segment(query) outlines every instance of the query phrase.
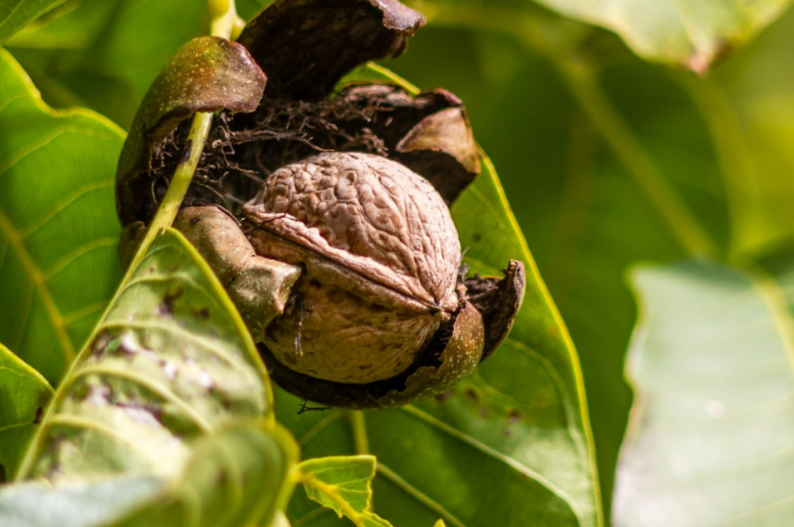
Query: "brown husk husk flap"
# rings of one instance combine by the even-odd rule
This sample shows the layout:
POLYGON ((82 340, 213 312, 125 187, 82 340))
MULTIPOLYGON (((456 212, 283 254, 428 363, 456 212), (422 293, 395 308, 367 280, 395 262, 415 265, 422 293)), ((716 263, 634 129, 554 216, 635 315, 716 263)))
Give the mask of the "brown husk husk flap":
POLYGON ((153 169, 151 163, 154 152, 158 150, 163 140, 175 130, 180 122, 198 112, 211 112, 226 108, 230 112, 252 112, 257 108, 266 84, 266 77, 242 45, 221 38, 208 36, 195 39, 184 45, 158 75, 144 98, 131 126, 120 157, 117 172, 117 210, 123 226, 137 220, 148 220, 157 206, 150 198, 152 179, 145 174, 153 169))
POLYGON ((481 360, 484 360, 495 351, 510 331, 515 317, 521 305, 525 289, 526 277, 523 263, 515 260, 510 260, 507 268, 503 270, 504 278, 498 279, 489 277, 485 278, 478 276, 464 280, 467 290, 467 298, 477 309, 482 315, 485 328, 484 348, 481 360))
POLYGON ((238 41, 249 49, 256 60, 271 79, 269 97, 317 101, 328 95, 341 77, 358 65, 374 59, 399 56, 406 48, 408 36, 412 35, 426 22, 422 15, 394 0, 276 0, 248 24, 238 41))

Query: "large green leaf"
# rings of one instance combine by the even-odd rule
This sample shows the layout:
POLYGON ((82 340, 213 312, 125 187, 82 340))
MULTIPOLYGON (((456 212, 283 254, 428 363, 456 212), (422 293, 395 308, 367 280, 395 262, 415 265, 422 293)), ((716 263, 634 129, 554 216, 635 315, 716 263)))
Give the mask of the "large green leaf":
POLYGON ((140 266, 120 289, 77 362, 60 385, 21 468, 18 477, 81 478, 120 472, 172 476, 179 471, 190 450, 185 441, 212 432, 231 418, 272 416, 270 384, 247 329, 213 272, 178 231, 167 231, 150 247, 140 266))
MULTIPOLYGON (((353 414, 354 443, 344 412, 337 410, 297 413, 300 402, 280 392, 277 398, 279 417, 297 435, 307 457, 335 454, 365 453, 364 442, 378 459, 379 467, 375 485, 375 511, 396 524, 433 524, 440 516, 451 526, 525 525, 529 521, 539 525, 599 525, 599 503, 594 459, 578 362, 566 331, 546 291, 507 204, 492 166, 486 159, 480 179, 454 204, 453 214, 471 271, 498 276, 510 257, 525 261, 528 271, 527 293, 511 334, 500 349, 446 397, 399 409, 353 414)), ((290 507, 291 520, 302 525, 332 525, 335 519, 299 497, 290 507)))
POLYGON ((178 480, 162 495, 156 497, 147 504, 113 525, 117 527, 139 527, 187 525, 199 527, 235 527, 268 526, 292 489, 292 471, 297 458, 297 450, 291 437, 280 429, 268 433, 260 427, 235 425, 217 434, 202 438, 193 448, 193 453, 178 480))
POLYGON ((701 2, 696 0, 653 2, 637 0, 536 0, 568 16, 616 31, 640 56, 650 59, 684 66, 699 72, 705 71, 719 57, 743 44, 777 17, 790 4, 790 0, 730 0, 701 2))
POLYGON ((20 483, 0 489, 0 523, 5 527, 96 527, 100 525, 156 527, 180 525, 242 527, 253 525, 268 525, 285 492, 291 488, 289 473, 296 460, 294 444, 284 432, 268 433, 254 425, 236 424, 199 440, 192 448, 192 452, 180 474, 170 480, 148 476, 123 476, 94 480, 70 480, 54 486, 39 481, 20 483))
POLYGON ((0 4, 0 44, 1 44, 35 18, 63 2, 65 0, 10 0, 0 4))
POLYGON ((657 268, 644 268, 633 274, 642 310, 628 364, 628 373, 637 393, 629 433, 622 453, 614 508, 617 525, 630 527, 724 525, 737 526, 790 525, 794 513, 794 367, 794 266, 790 258, 771 272, 743 272, 709 263, 686 263, 657 268))
POLYGON ((52 394, 52 389, 43 377, 0 344, 0 483, 13 478, 16 473, 20 461, 36 429, 36 424, 52 394))
POLYGON ((184 42, 207 33, 206 1, 166 0, 154 2, 141 2, 134 0, 70 0, 56 16, 23 32, 10 42, 11 50, 43 92, 45 100, 56 106, 82 105, 99 111, 125 128, 129 126, 140 102, 157 73, 184 42))
POLYGON ((116 246, 120 231, 113 206, 114 170, 124 136, 117 128, 100 116, 81 110, 57 112, 44 105, 26 75, 6 51, 0 49, 0 129, 5 130, 0 136, 0 290, 4 293, 0 309, 0 340, 53 383, 57 381, 87 336, 114 290, 120 275, 116 246))
POLYGON ((709 82, 691 83, 692 91, 708 119, 720 152, 720 167, 726 176, 731 202, 735 203, 733 214, 737 232, 735 253, 748 258, 759 252, 767 252, 794 240, 794 209, 790 206, 794 198, 794 178, 783 176, 794 172, 794 158, 791 147, 794 136, 794 71, 786 65, 790 63, 789 49, 794 45, 794 9, 790 11, 742 52, 715 71, 709 82))

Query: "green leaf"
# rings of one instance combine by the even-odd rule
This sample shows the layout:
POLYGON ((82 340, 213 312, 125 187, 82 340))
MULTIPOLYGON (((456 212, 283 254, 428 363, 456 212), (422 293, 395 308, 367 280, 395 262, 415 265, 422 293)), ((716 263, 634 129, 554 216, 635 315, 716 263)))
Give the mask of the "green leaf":
POLYGON ((101 314, 119 279, 120 269, 116 247, 120 230, 113 205, 115 164, 122 145, 123 133, 101 116, 82 110, 54 111, 43 104, 26 75, 6 51, 0 49, 0 129, 14 131, 0 135, 0 289, 6 298, 16 300, 0 304, 0 340, 53 383, 57 382, 101 314))
POLYGON ((82 105, 101 112, 124 128, 129 126, 139 105, 149 86, 161 69, 183 44, 192 38, 207 34, 206 2, 187 0, 173 0, 153 2, 140 2, 136 0, 83 0, 79 2, 72 1, 62 13, 13 40, 11 50, 42 91, 46 101, 56 106, 82 105))
MULTIPOLYGON (((447 396, 399 409, 363 413, 363 419, 350 418, 348 413, 337 410, 298 413, 300 402, 279 391, 277 398, 279 419, 299 438, 305 457, 368 452, 378 457, 378 474, 374 483, 376 512, 399 525, 433 524, 441 516, 449 526, 525 525, 530 520, 539 524, 599 526, 599 504, 594 457, 577 359, 568 335, 539 276, 510 210, 492 166, 486 159, 482 176, 453 206, 453 214, 471 271, 497 276, 510 258, 522 259, 527 265, 527 293, 511 334, 499 350, 447 396)), ((334 525, 334 518, 318 512, 316 506, 298 497, 289 508, 291 522, 311 526, 334 525)))
POLYGON ((26 482, 0 487, 0 524, 6 527, 94 527, 107 525, 129 509, 142 506, 166 488, 166 483, 163 479, 150 476, 123 476, 105 479, 82 481, 78 480, 64 482, 55 486, 42 480, 26 482))
POLYGON ((605 27, 618 33, 635 52, 644 58, 684 66, 698 72, 704 72, 722 55, 743 45, 768 24, 777 18, 791 2, 787 0, 735 0, 715 2, 701 2, 694 0, 649 3, 642 0, 597 0, 586 2, 575 0, 538 0, 543 4, 573 18, 605 27))
MULTIPOLYGON (((42 50, 52 49, 71 50, 81 50, 89 47, 99 34, 103 26, 111 16, 117 2, 106 0, 66 0, 57 8, 29 24, 6 43, 6 46, 42 50)), ((67 58, 65 53, 61 58, 67 58)))
POLYGON ((375 457, 366 455, 358 456, 342 456, 317 458, 304 461, 299 466, 302 481, 305 489, 310 498, 327 507, 333 508, 341 518, 343 514, 342 503, 357 512, 369 511, 371 504, 371 481, 375 475, 376 461, 375 457))
POLYGON ((370 483, 375 475, 376 460, 374 456, 361 455, 314 458, 303 462, 299 465, 300 473, 299 479, 302 483, 308 497, 318 503, 335 511, 339 517, 347 517, 356 525, 362 527, 392 527, 390 523, 380 518, 371 511, 372 492, 370 483))
POLYGON ((254 425, 236 424, 199 440, 192 448, 192 453, 181 473, 171 481, 151 476, 124 476, 94 480, 72 480, 53 485, 38 481, 15 484, 0 490, 0 523, 5 527, 85 527, 103 525, 126 526, 182 525, 239 527, 268 524, 284 495, 292 487, 287 477, 295 461, 295 448, 291 439, 280 430, 271 434, 254 425))
POLYGON ((20 470, 20 477, 81 478, 120 472, 171 476, 178 471, 190 452, 185 440, 208 434, 232 418, 272 416, 269 380, 248 332, 218 280, 192 246, 177 231, 169 230, 153 243, 139 267, 118 292, 86 348, 61 385, 41 423, 40 431, 20 470))
POLYGON ((0 344, 0 483, 7 479, 12 479, 16 473, 20 461, 37 427, 36 423, 52 395, 53 389, 42 376, 0 344))
POLYGON ((729 525, 733 526, 788 525, 794 515, 794 454, 794 375, 794 317, 794 262, 789 258, 771 272, 735 270, 710 263, 687 263, 639 270, 632 275, 642 309, 628 363, 628 373, 637 394, 627 438, 622 451, 614 509, 617 526, 662 526, 729 525))
POLYGON ((0 4, 0 44, 1 44, 35 18, 51 9, 65 0, 10 0, 0 4))
POLYGON ((292 438, 280 429, 268 434, 260 427, 238 425, 222 431, 215 436, 204 437, 195 445, 193 454, 176 484, 171 484, 167 492, 113 525, 117 527, 139 527, 183 525, 194 525, 198 527, 247 527, 255 525, 270 525, 276 512, 292 489, 291 472, 298 455, 292 438))
POLYGON ((718 69, 707 79, 691 79, 690 88, 708 120, 719 154, 719 168, 723 172, 732 212, 736 243, 735 252, 750 261, 758 254, 773 251, 794 241, 794 209, 790 205, 794 199, 794 178, 780 176, 794 171, 794 159, 790 146, 794 138, 794 99, 791 88, 794 76, 786 66, 790 60, 787 50, 794 46, 794 10, 789 10, 782 18, 761 35, 755 42, 718 69))

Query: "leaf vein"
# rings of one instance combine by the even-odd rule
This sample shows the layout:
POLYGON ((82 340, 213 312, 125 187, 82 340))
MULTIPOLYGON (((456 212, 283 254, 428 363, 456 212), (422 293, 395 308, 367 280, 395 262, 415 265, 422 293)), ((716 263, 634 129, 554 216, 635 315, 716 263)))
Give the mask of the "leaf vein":
POLYGON ((115 237, 111 238, 97 238, 76 248, 70 253, 58 260, 51 268, 46 271, 45 276, 47 280, 51 280, 55 276, 61 272, 81 257, 96 250, 117 245, 119 240, 115 237))
POLYGON ((775 326, 779 334, 787 356, 792 374, 794 375, 794 318, 788 307, 785 296, 776 282, 770 276, 760 269, 755 269, 748 277, 752 285, 766 305, 775 326))
POLYGON ((409 483, 388 467, 378 461, 377 472, 400 488, 405 492, 418 501, 443 518, 446 522, 455 527, 466 527, 466 525, 439 503, 409 483))
POLYGON ((73 192, 53 205, 52 209, 22 230, 19 234, 25 239, 41 228, 76 201, 89 193, 113 187, 116 184, 111 180, 100 180, 84 185, 73 192))
POLYGON ((252 371, 245 367, 248 363, 243 363, 231 357, 225 349, 216 345, 216 342, 175 325, 159 323, 151 321, 143 322, 124 320, 115 321, 107 320, 100 324, 96 332, 98 334, 104 329, 127 329, 131 328, 143 330, 150 330, 154 329, 173 334, 183 340, 197 344, 209 351, 228 365, 242 372, 249 380, 252 376, 252 371))
POLYGON ((548 480, 542 475, 516 460, 511 458, 487 445, 467 435, 412 405, 407 405, 399 409, 417 418, 453 438, 508 466, 521 474, 530 478, 541 484, 567 504, 580 519, 582 514, 574 500, 568 494, 548 480))
POLYGON ((84 366, 75 373, 74 379, 84 376, 94 374, 106 377, 113 377, 134 383, 150 391, 166 401, 181 409, 193 422, 193 423, 205 433, 210 433, 213 427, 197 412, 182 399, 167 387, 147 377, 129 370, 122 370, 100 365, 91 365, 89 366, 84 366))
POLYGON ((56 338, 63 352, 67 364, 73 360, 75 354, 73 346, 66 330, 65 323, 55 300, 47 287, 45 278, 25 246, 24 242, 7 216, 0 209, 0 231, 8 240, 22 262, 22 266, 42 301, 46 312, 56 334, 56 338))

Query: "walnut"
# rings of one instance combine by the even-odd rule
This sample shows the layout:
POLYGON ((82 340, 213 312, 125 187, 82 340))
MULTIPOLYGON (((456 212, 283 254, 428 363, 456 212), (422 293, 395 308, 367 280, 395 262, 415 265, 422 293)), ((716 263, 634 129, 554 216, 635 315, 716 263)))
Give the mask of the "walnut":
POLYGON ((279 361, 295 370, 322 379, 347 383, 366 383, 389 378, 405 370, 444 320, 449 320, 458 307, 456 288, 461 253, 457 232, 443 199, 427 181, 397 162, 369 154, 326 153, 284 167, 271 174, 260 191, 243 209, 244 215, 255 227, 248 234, 258 254, 306 268, 295 290, 299 299, 289 315, 281 318, 268 328, 264 342, 279 361))

